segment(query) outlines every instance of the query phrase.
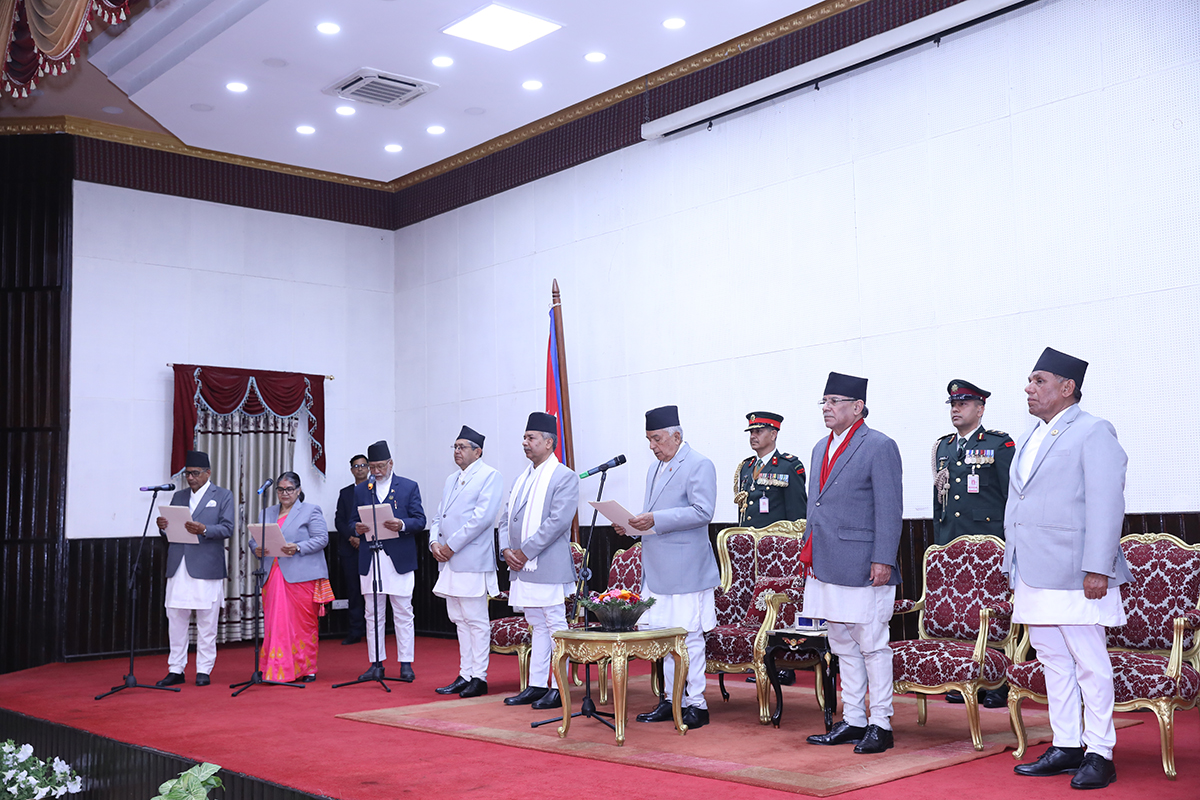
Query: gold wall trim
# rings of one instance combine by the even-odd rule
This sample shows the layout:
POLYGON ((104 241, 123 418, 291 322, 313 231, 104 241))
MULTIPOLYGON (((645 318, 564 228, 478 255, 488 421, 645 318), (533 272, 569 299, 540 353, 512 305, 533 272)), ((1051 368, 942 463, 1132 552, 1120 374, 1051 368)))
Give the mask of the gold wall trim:
POLYGON ((508 148, 554 129, 695 72, 856 7, 867 4, 873 0, 827 0, 802 11, 596 96, 436 163, 387 182, 375 181, 192 147, 170 135, 137 130, 108 123, 67 116, 0 120, 0 134, 66 133, 291 175, 387 192, 397 192, 508 148))

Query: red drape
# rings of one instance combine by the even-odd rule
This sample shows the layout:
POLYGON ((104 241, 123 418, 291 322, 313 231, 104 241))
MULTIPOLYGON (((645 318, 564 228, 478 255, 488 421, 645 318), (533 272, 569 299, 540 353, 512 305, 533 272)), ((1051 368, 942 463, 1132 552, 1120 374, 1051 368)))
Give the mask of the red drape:
POLYGON ((250 415, 258 415, 268 411, 278 416, 289 417, 305 406, 310 413, 309 430, 313 464, 320 473, 325 474, 326 461, 324 445, 324 375, 319 375, 179 364, 174 364, 174 419, 171 464, 171 474, 175 474, 184 468, 186 452, 194 446, 196 428, 198 421, 198 397, 217 414, 230 414, 239 409, 250 415))

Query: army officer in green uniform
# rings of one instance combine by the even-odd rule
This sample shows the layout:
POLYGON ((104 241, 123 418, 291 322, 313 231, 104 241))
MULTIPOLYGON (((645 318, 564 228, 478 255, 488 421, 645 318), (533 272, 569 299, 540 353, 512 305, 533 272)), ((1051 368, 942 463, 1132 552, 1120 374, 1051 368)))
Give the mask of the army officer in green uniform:
POLYGON ((776 450, 776 441, 783 419, 782 415, 766 412, 752 412, 747 415, 750 446, 756 453, 739 464, 735 474, 734 498, 739 507, 739 523, 747 527, 762 528, 774 522, 783 520, 794 521, 805 519, 807 508, 807 495, 805 483, 805 469, 799 458, 776 450))
MULTIPOLYGON (((1006 432, 985 429, 981 423, 989 393, 966 381, 954 380, 948 384, 948 403, 951 407, 951 420, 956 432, 939 438, 933 446, 934 498, 933 522, 935 544, 943 545, 962 535, 993 535, 1004 539, 1004 511, 1007 500, 1009 471, 1014 452, 1014 442, 1006 432)), ((1005 707, 1008 693, 1007 686, 981 693, 980 703, 989 708, 1005 707)), ((956 692, 947 694, 948 702, 961 703, 963 698, 956 692)))

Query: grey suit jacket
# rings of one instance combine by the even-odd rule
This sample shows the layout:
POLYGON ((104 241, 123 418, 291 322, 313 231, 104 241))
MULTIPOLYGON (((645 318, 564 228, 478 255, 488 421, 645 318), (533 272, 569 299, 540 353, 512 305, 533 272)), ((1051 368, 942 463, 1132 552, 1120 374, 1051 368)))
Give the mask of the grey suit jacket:
POLYGON ((500 541, 508 548, 522 550, 526 557, 538 559, 537 569, 531 572, 509 570, 510 579, 536 583, 571 583, 576 579, 570 548, 571 523, 578 509, 579 478, 573 471, 560 463, 555 468, 548 487, 540 525, 528 541, 522 542, 521 538, 524 516, 527 511, 528 498, 509 498, 509 503, 522 502, 512 516, 512 523, 510 527, 508 503, 501 514, 499 526, 500 541))
MULTIPOLYGON (((319 505, 296 501, 280 529, 285 540, 298 546, 299 550, 296 555, 279 559, 281 573, 288 583, 296 583, 328 577, 328 568, 324 553, 328 540, 328 528, 319 505)), ((276 504, 266 509, 265 518, 267 523, 278 522, 280 506, 276 504)), ((264 566, 269 576, 274 557, 264 559, 264 566)), ((257 549, 258 543, 251 536, 250 541, 252 549, 257 549)))
POLYGON ((1017 465, 1036 425, 1019 437, 1011 468, 1005 518, 1006 545, 1003 568, 1013 583, 1017 569, 1024 583, 1037 588, 1062 589, 1081 589, 1086 572, 1108 575, 1110 588, 1133 579, 1119 544, 1124 520, 1124 488, 1127 458, 1111 423, 1072 406, 1066 410, 1043 440, 1026 483, 1019 482, 1017 465))
POLYGON ((836 461, 822 491, 819 477, 828 437, 821 438, 814 448, 810 464, 814 474, 810 488, 805 536, 812 538, 813 572, 821 582, 856 587, 871 585, 871 563, 885 564, 893 567, 888 585, 896 585, 900 582, 897 558, 902 526, 902 462, 896 442, 863 424, 853 435, 842 454, 836 461))
POLYGON ((653 513, 655 534, 642 537, 644 586, 659 594, 679 594, 696 592, 716 587, 719 582, 719 572, 707 528, 714 515, 716 492, 716 476, 714 463, 684 442, 670 463, 670 470, 655 477, 659 462, 655 462, 648 471, 643 511, 653 513))
MULTIPOLYGON (((210 481, 197 509, 192 518, 207 528, 196 544, 169 543, 167 556, 166 575, 170 577, 174 576, 185 554, 188 574, 197 579, 223 579, 227 576, 225 540, 234 533, 234 506, 232 493, 228 490, 217 486, 210 481)), ((189 506, 191 490, 185 488, 172 495, 171 506, 189 506)))
POLYGON ((455 572, 496 572, 496 560, 493 530, 502 501, 503 479, 500 473, 479 459, 464 471, 457 471, 447 478, 437 512, 430 525, 430 542, 448 546, 455 551, 449 561, 437 564, 440 571, 447 566, 455 572))

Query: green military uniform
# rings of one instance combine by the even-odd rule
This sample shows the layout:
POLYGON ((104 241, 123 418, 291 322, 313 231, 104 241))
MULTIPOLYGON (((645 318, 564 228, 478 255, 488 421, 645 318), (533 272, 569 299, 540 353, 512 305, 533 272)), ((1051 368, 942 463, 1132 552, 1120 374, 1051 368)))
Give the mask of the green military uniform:
POLYGON ((807 497, 804 466, 798 457, 776 451, 765 462, 756 479, 753 474, 758 457, 752 456, 744 460, 738 467, 737 492, 746 492, 746 504, 740 520, 742 526, 760 528, 782 520, 795 521, 806 517, 807 497))

